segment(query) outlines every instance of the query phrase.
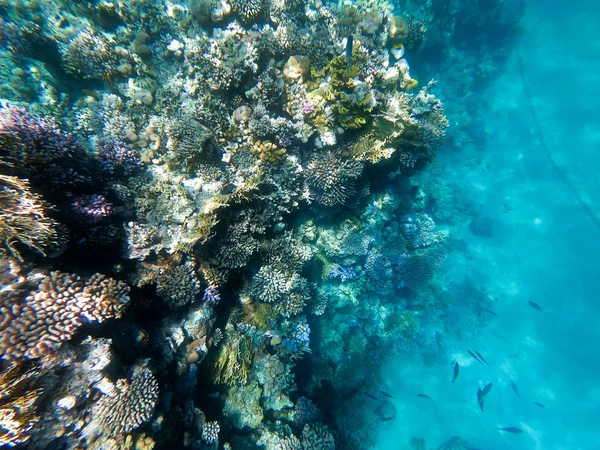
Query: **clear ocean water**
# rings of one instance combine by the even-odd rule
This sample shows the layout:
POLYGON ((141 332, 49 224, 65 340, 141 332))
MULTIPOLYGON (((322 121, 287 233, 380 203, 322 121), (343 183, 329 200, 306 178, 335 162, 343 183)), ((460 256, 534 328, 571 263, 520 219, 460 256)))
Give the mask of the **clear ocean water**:
POLYGON ((472 260, 454 256, 446 260, 446 278, 459 280, 466 275, 491 288, 498 316, 477 338, 456 342, 453 357, 461 364, 461 373, 453 385, 451 364, 425 365, 420 357, 391 361, 384 375, 385 390, 395 396, 398 415, 394 424, 381 433, 381 449, 407 448, 412 438, 421 437, 434 448, 455 434, 469 441, 477 449, 600 449, 600 433, 597 420, 600 409, 600 309, 598 302, 600 287, 600 230, 547 160, 524 90, 528 89, 547 149, 583 201, 597 214, 600 210, 598 164, 600 148, 600 126, 597 100, 600 95, 600 41, 594 38, 598 24, 599 4, 593 1, 530 1, 524 22, 525 30, 520 46, 511 57, 506 71, 485 93, 489 106, 482 116, 488 138, 486 148, 469 148, 457 154, 445 153, 439 157, 446 178, 465 184, 483 205, 486 212, 501 223, 492 239, 474 237, 467 227, 453 229, 475 248, 472 260), (476 401, 476 387, 494 383, 482 414, 476 401), (478 364, 466 351, 478 348, 490 365, 478 364), (513 425, 524 430, 518 436, 494 429, 513 425), (527 303, 532 300, 544 308, 542 313, 533 310, 527 303), (422 392, 434 398, 435 405, 415 395, 422 392), (514 393, 510 382, 515 381, 522 399, 514 393), (522 60, 524 74, 520 69, 518 59, 522 60), (532 404, 541 402, 546 408, 532 404))

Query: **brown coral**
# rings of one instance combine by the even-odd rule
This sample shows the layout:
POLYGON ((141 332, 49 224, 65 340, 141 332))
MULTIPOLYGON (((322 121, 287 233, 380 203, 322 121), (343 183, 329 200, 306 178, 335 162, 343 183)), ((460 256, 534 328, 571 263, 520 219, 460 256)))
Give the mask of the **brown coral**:
POLYGON ((123 378, 117 381, 114 395, 104 395, 94 406, 92 413, 94 423, 99 426, 99 431, 104 435, 115 436, 129 433, 151 418, 158 399, 159 391, 158 382, 151 371, 147 367, 140 365, 134 371, 130 382, 123 378))
POLYGON ((9 288, 0 293, 0 358, 11 360, 22 358, 38 358, 53 352, 65 341, 69 340, 84 322, 101 322, 107 319, 120 316, 129 300, 129 287, 123 282, 108 278, 98 273, 86 280, 76 275, 54 271, 42 278, 36 289, 25 296, 17 289, 9 288))
POLYGON ((38 399, 42 393, 41 389, 34 387, 35 382, 39 377, 41 372, 38 366, 26 364, 12 364, 0 374, 0 446, 12 447, 29 440, 28 432, 38 420, 36 413, 36 406, 38 399))
POLYGON ((43 255, 48 247, 57 242, 56 223, 46 215, 47 206, 42 199, 31 191, 27 180, 21 180, 15 177, 0 175, 0 235, 1 247, 15 257, 22 260, 18 245, 21 244, 43 255))

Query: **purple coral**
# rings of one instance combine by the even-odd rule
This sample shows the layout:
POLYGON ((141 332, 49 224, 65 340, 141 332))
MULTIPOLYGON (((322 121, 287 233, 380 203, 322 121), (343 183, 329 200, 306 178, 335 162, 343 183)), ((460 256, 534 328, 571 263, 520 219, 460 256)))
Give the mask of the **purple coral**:
POLYGON ((302 107, 302 111, 304 115, 309 115, 314 113, 315 112, 315 108, 314 104, 308 101, 305 101, 302 107))
POLYGON ((90 225, 98 223, 113 213, 113 205, 107 201, 104 196, 95 194, 85 195, 76 197, 70 204, 72 212, 83 222, 90 225))
POLYGON ((53 119, 37 117, 31 114, 25 109, 9 106, 0 108, 0 163, 11 166, 15 175, 29 178, 33 185, 39 183, 45 187, 56 188, 88 182, 90 178, 85 169, 89 159, 84 151, 70 134, 63 132, 56 124, 53 119))
POLYGON ((203 297, 203 301, 204 301, 212 305, 215 305, 219 303, 221 298, 217 286, 214 285, 210 285, 205 289, 203 297))
POLYGON ((143 166, 135 150, 129 147, 123 142, 119 140, 114 140, 109 142, 105 141, 99 143, 98 148, 98 153, 102 168, 108 175, 115 176, 129 176, 140 170, 143 166))

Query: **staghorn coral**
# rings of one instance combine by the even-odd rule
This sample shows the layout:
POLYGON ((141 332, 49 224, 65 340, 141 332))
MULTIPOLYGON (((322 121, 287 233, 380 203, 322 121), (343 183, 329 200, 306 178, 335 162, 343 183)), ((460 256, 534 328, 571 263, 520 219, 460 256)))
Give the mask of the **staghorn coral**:
POLYGON ((311 193, 315 198, 317 202, 326 206, 331 206, 343 204, 350 197, 354 194, 355 190, 353 180, 359 177, 362 171, 362 164, 355 160, 349 158, 341 153, 332 151, 318 153, 309 164, 306 170, 306 184, 311 193))
POLYGON ((116 436, 129 433, 151 418, 158 400, 159 390, 158 382, 152 372, 146 366, 140 365, 135 368, 129 381, 125 379, 118 379, 111 393, 103 396, 94 405, 92 409, 92 422, 85 434, 92 434, 96 432, 100 435, 116 436))
POLYGON ((19 180, 18 178, 0 175, 0 240, 2 249, 17 258, 22 259, 18 246, 21 244, 45 256, 48 248, 56 244, 58 239, 56 230, 57 224, 54 220, 47 216, 47 206, 41 198, 31 191, 27 180, 19 180))
POLYGON ((120 316, 129 301, 129 288, 125 283, 97 274, 87 279, 74 274, 69 274, 55 271, 39 279, 31 279, 37 286, 28 295, 18 288, 4 290, 0 295, 0 310, 2 314, 0 321, 1 336, 0 341, 0 355, 2 359, 14 360, 22 358, 39 358, 56 351, 62 342, 69 340, 85 322, 101 322, 107 319, 120 316))
POLYGON ((113 49, 114 44, 105 34, 96 32, 88 27, 80 31, 66 43, 59 46, 59 50, 63 67, 67 72, 77 74, 86 79, 98 79, 103 80, 115 73, 118 63, 117 53, 113 49))

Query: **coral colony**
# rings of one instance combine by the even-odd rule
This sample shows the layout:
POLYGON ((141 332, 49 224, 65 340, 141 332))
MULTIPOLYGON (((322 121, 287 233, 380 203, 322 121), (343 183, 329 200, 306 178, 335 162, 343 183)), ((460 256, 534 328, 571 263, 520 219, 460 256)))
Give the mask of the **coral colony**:
MULTIPOLYGON (((448 236, 434 223, 445 214, 428 208, 424 196, 438 196, 438 205, 445 205, 440 186, 416 185, 412 177, 427 167, 444 141, 448 124, 435 81, 414 78, 408 64, 426 47, 446 54, 453 47, 453 16, 471 17, 468 3, 442 7, 435 2, 417 1, 401 7, 388 1, 343 3, 324 0, 52 1, 0 0, 0 282, 0 447, 90 449, 216 448, 319 449, 374 447, 377 427, 395 417, 391 403, 360 415, 385 354, 404 351, 442 354, 435 336, 443 320, 430 305, 437 293, 436 274, 445 259, 448 236), (430 20, 442 13, 449 18, 445 26, 430 20)), ((490 1, 503 12, 481 19, 511 31, 523 13, 499 0, 490 1)), ((478 235, 489 235, 493 226, 481 215, 471 223, 478 235)), ((457 131, 451 139, 458 146, 465 135, 457 131)), ((436 68, 439 77, 452 70, 436 68)))

